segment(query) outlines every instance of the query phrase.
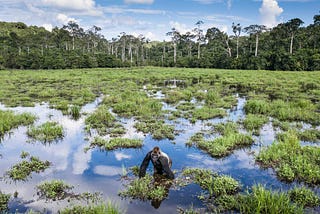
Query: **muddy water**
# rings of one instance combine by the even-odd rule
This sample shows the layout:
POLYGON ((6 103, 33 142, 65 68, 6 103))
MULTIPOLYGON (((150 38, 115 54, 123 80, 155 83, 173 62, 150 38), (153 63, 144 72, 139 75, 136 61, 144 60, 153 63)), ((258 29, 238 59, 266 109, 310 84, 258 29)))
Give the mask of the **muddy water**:
MULTIPOLYGON (((259 152, 262 146, 268 145, 274 141, 275 135, 272 125, 268 123, 262 128, 260 136, 255 139, 255 143, 251 148, 238 150, 226 158, 216 159, 197 149, 186 147, 185 142, 194 134, 202 130, 208 129, 207 122, 216 123, 228 120, 238 121, 244 117, 243 107, 245 103, 245 98, 238 98, 238 104, 235 109, 228 111, 228 116, 222 119, 218 119, 192 124, 188 120, 180 119, 171 123, 175 125, 176 129, 181 131, 174 141, 165 140, 159 141, 153 140, 150 135, 145 136, 135 131, 133 119, 121 119, 127 130, 125 137, 134 138, 143 138, 144 146, 140 149, 125 149, 108 152, 95 149, 84 152, 84 148, 90 143, 84 138, 88 137, 84 132, 84 125, 85 115, 76 121, 64 115, 59 111, 49 108, 47 104, 37 105, 33 107, 27 107, 7 108, 0 104, 0 109, 10 109, 16 112, 30 112, 38 115, 37 125, 47 121, 56 121, 64 126, 65 134, 64 140, 48 145, 44 145, 38 142, 27 143, 26 127, 20 127, 5 136, 0 145, 0 153, 2 157, 0 161, 0 168, 1 176, 13 165, 20 161, 20 155, 22 151, 28 152, 33 156, 37 156, 42 160, 49 160, 53 165, 44 172, 39 174, 32 174, 32 178, 25 182, 11 182, 1 178, 0 187, 1 192, 13 194, 17 190, 19 197, 10 201, 10 212, 17 212, 22 213, 31 208, 46 213, 55 213, 68 203, 64 201, 56 202, 46 202, 37 198, 35 187, 40 182, 53 179, 61 179, 75 187, 73 191, 77 193, 86 192, 101 192, 104 198, 114 201, 124 211, 128 213, 176 213, 177 207, 188 208, 192 205, 196 208, 204 206, 197 196, 202 190, 196 185, 192 185, 176 190, 170 190, 168 196, 156 210, 150 201, 143 202, 135 200, 133 201, 119 198, 118 193, 123 188, 120 176, 123 167, 128 168, 140 164, 147 152, 157 145, 161 147, 173 160, 173 169, 177 171, 177 176, 184 167, 196 167, 210 169, 216 172, 230 175, 242 183, 244 189, 258 183, 262 184, 271 189, 284 190, 292 188, 295 184, 288 184, 278 181, 273 171, 260 169, 255 163, 254 154, 259 152)), ((98 105, 101 99, 97 100, 83 107, 82 112, 91 113, 98 105)), ((175 109, 171 106, 164 105, 165 109, 175 109)), ((152 172, 151 163, 147 171, 152 172)))

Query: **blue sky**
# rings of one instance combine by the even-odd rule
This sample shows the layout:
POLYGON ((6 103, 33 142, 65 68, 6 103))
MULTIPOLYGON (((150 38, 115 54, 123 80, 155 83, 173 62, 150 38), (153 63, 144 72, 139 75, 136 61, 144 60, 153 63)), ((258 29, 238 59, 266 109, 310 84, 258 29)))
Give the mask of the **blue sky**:
POLYGON ((108 39, 118 36, 122 31, 137 36, 141 34, 152 40, 169 40, 165 33, 174 27, 182 33, 192 30, 198 20, 202 20, 204 23, 202 27, 205 30, 210 27, 217 27, 221 30, 231 34, 231 27, 232 23, 239 23, 244 27, 254 24, 262 24, 272 27, 279 23, 288 21, 293 18, 300 18, 305 22, 305 26, 313 22, 313 16, 320 13, 320 0, 0 0, 0 21, 20 21, 30 25, 43 26, 49 30, 55 26, 61 27, 69 21, 76 21, 82 28, 87 29, 94 25, 98 26, 102 28, 102 34, 108 39))

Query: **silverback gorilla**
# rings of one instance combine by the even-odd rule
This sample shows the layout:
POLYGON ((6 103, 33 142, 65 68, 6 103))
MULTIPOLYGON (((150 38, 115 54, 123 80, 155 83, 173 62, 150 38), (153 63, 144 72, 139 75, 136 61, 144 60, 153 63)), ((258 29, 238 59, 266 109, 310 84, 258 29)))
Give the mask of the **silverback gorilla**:
POLYGON ((150 161, 150 159, 154 167, 154 174, 160 174, 160 175, 164 174, 167 178, 172 179, 174 179, 174 175, 170 168, 171 168, 172 162, 172 161, 167 154, 161 151, 159 147, 155 146, 150 152, 148 152, 143 161, 140 167, 139 174, 139 176, 140 178, 145 176, 147 167, 148 167, 150 161))

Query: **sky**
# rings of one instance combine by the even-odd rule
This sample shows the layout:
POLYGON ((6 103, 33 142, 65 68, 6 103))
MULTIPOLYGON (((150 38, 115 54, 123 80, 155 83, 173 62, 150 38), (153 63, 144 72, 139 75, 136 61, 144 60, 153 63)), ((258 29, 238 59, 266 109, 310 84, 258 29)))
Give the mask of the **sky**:
POLYGON ((207 28, 216 27, 225 32, 232 35, 232 23, 240 23, 243 28, 252 24, 261 24, 271 27, 294 18, 299 18, 305 22, 304 27, 313 23, 313 16, 320 13, 320 0, 0 0, 0 21, 15 22, 23 22, 29 25, 33 25, 42 26, 49 30, 56 26, 61 27, 71 21, 77 22, 80 26, 86 30, 95 25, 102 28, 101 33, 108 40, 118 36, 122 32, 136 36, 140 34, 151 40, 170 40, 166 35, 173 27, 182 33, 190 31, 196 27, 195 23, 200 20, 204 22, 201 27, 205 32, 207 28))

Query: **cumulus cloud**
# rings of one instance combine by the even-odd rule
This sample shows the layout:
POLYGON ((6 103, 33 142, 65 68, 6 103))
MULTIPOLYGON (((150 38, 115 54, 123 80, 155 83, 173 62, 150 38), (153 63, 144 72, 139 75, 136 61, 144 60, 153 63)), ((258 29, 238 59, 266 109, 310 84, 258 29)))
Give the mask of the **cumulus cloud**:
POLYGON ((61 13, 57 15, 56 18, 58 22, 62 24, 66 24, 71 21, 73 22, 77 22, 76 19, 66 16, 68 15, 62 14, 61 13))
POLYGON ((278 24, 277 19, 277 18, 283 11, 283 10, 278 4, 277 0, 263 0, 261 8, 259 10, 262 20, 262 24, 267 26, 268 27, 272 27, 278 24))
POLYGON ((151 4, 155 1, 153 0, 124 0, 125 3, 130 4, 151 4))
POLYGON ((84 10, 91 9, 95 7, 95 2, 92 0, 42 0, 45 5, 55 6, 61 8, 65 9, 80 10, 84 10))
POLYGON ((192 31, 192 29, 187 27, 186 25, 178 22, 170 21, 170 23, 169 23, 172 29, 173 28, 174 28, 179 32, 183 34, 184 34, 189 31, 192 31))
POLYGON ((52 31, 53 27, 52 24, 48 23, 50 24, 47 23, 45 24, 43 24, 42 27, 43 27, 47 30, 50 31, 52 31))

